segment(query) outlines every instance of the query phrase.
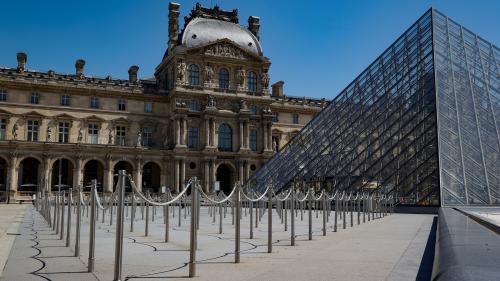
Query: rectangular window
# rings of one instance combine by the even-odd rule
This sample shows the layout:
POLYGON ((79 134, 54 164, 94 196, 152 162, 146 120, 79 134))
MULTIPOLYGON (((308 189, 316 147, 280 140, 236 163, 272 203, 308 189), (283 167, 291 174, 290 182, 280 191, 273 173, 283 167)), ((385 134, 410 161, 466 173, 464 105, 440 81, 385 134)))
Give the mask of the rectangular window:
POLYGON ((7 120, 2 118, 1 120, 0 118, 0 140, 5 140, 6 138, 6 132, 7 120))
POLYGON ((153 145, 153 128, 151 127, 144 127, 142 130, 142 145, 146 147, 152 147, 153 145))
POLYGON ((58 142, 63 143, 68 143, 69 141, 69 122, 59 122, 58 129, 58 142))
POLYGON ((88 126, 88 136, 87 140, 89 144, 98 144, 98 140, 99 126, 97 123, 89 123, 88 126))
POLYGON ((39 93, 37 92, 33 92, 31 93, 30 102, 32 104, 38 104, 39 102, 39 93))
POLYGON ((188 130, 188 147, 190 148, 194 148, 194 149, 198 148, 199 143, 198 145, 199 133, 198 128, 194 127, 190 127, 188 130))
POLYGON ((116 129, 115 134, 116 132, 116 137, 115 144, 118 145, 125 146, 126 128, 125 126, 117 126, 116 129))
POLYGON ((118 102, 118 110, 121 111, 125 111, 126 109, 126 101, 123 99, 119 99, 118 102))
POLYGON ((194 99, 189 101, 189 110, 192 111, 198 111, 199 109, 199 107, 198 100, 197 100, 194 99))
POLYGON ((250 133, 249 137, 249 141, 250 149, 253 151, 257 151, 257 130, 251 130, 250 133))
POLYGON ((279 122, 279 117, 277 112, 272 112, 272 121, 275 122, 279 122))
POLYGON ((292 120, 293 124, 299 124, 299 114, 293 114, 292 116, 292 120))
POLYGON ((70 96, 68 95, 61 95, 61 98, 60 102, 61 106, 70 106, 70 96))
POLYGON ((28 120, 27 125, 27 141, 38 141, 39 127, 39 121, 35 120, 28 120))
POLYGON ((0 90, 0 101, 7 101, 7 90, 1 89, 0 90))
POLYGON ((99 99, 96 97, 90 97, 90 108, 94 109, 98 109, 99 107, 99 99))
POLYGON ((144 112, 147 113, 151 113, 153 110, 153 105, 152 101, 145 101, 144 104, 144 112))

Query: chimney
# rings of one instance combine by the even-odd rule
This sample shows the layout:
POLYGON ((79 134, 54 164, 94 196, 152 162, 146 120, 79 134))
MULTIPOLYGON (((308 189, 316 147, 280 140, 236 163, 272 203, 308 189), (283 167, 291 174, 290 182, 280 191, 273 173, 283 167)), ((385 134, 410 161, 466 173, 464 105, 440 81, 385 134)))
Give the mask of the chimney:
POLYGON ((25 65, 27 61, 27 56, 26 54, 22 52, 18 52, 17 55, 17 59, 18 65, 17 70, 19 73, 23 73, 25 70, 25 65))
POLYGON ((172 2, 170 2, 169 5, 169 13, 168 18, 169 16, 168 37, 168 52, 169 54, 176 45, 178 40, 179 26, 180 4, 172 2))
POLYGON ((282 97, 284 96, 283 91, 284 81, 278 81, 272 85, 272 96, 275 97, 282 97))
POLYGON ((260 18, 255 16, 250 16, 248 19, 248 28, 250 32, 256 36, 259 41, 260 39, 259 33, 260 23, 260 18))
POLYGON ((137 82, 137 73, 139 69, 140 68, 136 65, 134 65, 130 67, 128 71, 129 77, 129 82, 133 83, 137 82))
POLYGON ((81 59, 78 59, 75 64, 76 71, 76 75, 80 77, 83 76, 84 68, 85 64, 85 60, 81 59))

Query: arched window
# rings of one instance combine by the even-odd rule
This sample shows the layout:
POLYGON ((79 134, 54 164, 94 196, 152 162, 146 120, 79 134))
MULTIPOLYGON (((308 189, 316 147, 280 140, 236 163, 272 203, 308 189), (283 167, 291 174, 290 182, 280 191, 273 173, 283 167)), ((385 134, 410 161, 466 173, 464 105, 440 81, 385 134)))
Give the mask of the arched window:
POLYGON ((255 72, 251 71, 249 72, 248 73, 248 91, 252 92, 256 92, 257 90, 257 76, 255 72))
POLYGON ((229 87, 229 71, 225 68, 221 68, 219 71, 219 88, 224 89, 228 89, 229 87))
POLYGON ((200 85, 199 84, 199 68, 197 65, 193 64, 192 63, 189 67, 189 85, 194 86, 200 85))
POLYGON ((223 123, 219 125, 218 145, 218 149, 221 151, 232 151, 232 129, 228 124, 224 123, 223 123))

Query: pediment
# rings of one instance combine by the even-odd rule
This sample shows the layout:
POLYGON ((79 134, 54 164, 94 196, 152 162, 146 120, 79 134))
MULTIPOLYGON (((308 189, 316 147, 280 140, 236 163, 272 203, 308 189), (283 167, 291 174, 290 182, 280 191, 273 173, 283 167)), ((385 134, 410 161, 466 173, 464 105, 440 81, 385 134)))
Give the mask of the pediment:
POLYGON ((75 119, 75 117, 65 113, 63 113, 58 115, 57 115, 52 118, 59 120, 64 119, 75 119))
POLYGON ((30 112, 23 114, 21 114, 25 117, 36 118, 40 118, 40 119, 45 117, 47 117, 43 115, 38 112, 34 111, 30 111, 30 112))
POLYGON ((235 59, 240 60, 257 60, 262 61, 266 59, 263 57, 257 56, 245 50, 239 46, 234 42, 228 39, 222 39, 211 43, 197 47, 188 50, 189 53, 196 53, 201 54, 207 56, 225 58, 235 59))
POLYGON ((85 117, 84 120, 88 122, 89 121, 94 121, 103 122, 106 120, 100 117, 95 115, 90 115, 92 116, 85 117))
POLYGON ((112 120, 112 123, 115 124, 128 124, 128 120, 126 118, 122 117, 112 120))

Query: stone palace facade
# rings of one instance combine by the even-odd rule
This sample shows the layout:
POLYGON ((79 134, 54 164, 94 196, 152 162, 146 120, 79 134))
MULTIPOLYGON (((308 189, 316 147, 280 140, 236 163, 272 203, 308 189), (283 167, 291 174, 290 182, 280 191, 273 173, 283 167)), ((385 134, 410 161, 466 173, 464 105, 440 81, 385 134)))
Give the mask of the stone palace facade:
POLYGON ((162 60, 155 70, 154 78, 138 79, 138 66, 131 66, 128 71, 129 79, 99 78, 84 73, 85 60, 80 59, 75 62, 76 74, 62 74, 51 70, 44 72, 27 69, 28 56, 21 52, 17 54, 17 68, 0 68, 0 200, 12 199, 32 193, 41 187, 47 189, 75 187, 81 184, 87 189, 92 178, 98 180, 100 191, 112 192, 118 169, 126 169, 141 189, 156 192, 163 186, 178 191, 189 178, 197 175, 206 191, 212 191, 217 183, 223 191, 228 191, 237 180, 245 181, 276 151, 283 147, 301 128, 327 105, 324 99, 288 97, 283 93, 283 81, 276 82, 268 91, 270 60, 263 54, 259 40, 260 18, 250 16, 247 28, 239 24, 237 10, 223 11, 219 7, 205 8, 198 4, 184 20, 184 28, 179 27, 179 4, 169 3, 168 47, 162 60))

